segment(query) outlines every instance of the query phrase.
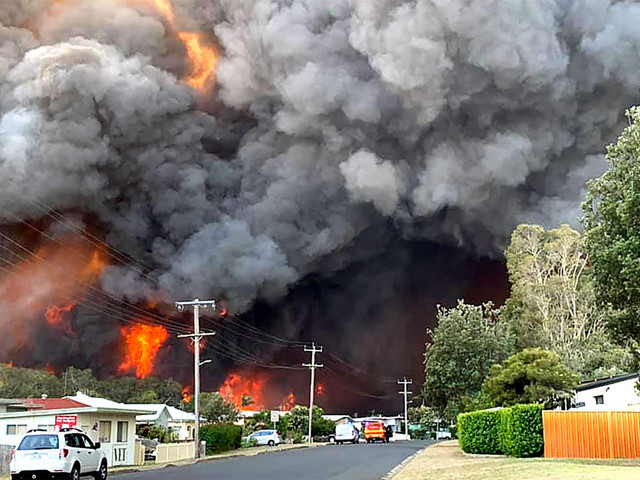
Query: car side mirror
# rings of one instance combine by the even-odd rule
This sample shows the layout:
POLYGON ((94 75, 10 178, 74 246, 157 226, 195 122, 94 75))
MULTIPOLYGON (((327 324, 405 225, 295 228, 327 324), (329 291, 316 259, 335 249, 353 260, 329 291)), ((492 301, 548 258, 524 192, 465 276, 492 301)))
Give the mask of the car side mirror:
POLYGON ((96 442, 94 445, 95 449, 99 449, 101 448, 101 444, 100 442, 96 442))

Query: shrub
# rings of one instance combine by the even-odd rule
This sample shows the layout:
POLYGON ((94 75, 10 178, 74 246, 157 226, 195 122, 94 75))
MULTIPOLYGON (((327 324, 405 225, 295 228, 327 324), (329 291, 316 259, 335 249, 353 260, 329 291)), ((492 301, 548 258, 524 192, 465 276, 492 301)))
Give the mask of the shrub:
POLYGON ((534 404, 530 405, 516 405, 508 409, 503 410, 503 418, 501 432, 501 442, 503 452, 514 457, 524 457, 537 456, 541 454, 543 450, 543 432, 542 415, 543 405, 534 404))
POLYGON ((201 439, 206 441, 206 450, 207 454, 218 453, 239 448, 241 447, 242 433, 242 427, 231 424, 226 424, 222 423, 203 426, 201 430, 201 439))
POLYGON ((458 434, 460 447, 467 453, 486 454, 495 454, 502 453, 516 457, 525 457, 541 455, 543 448, 543 436, 542 415, 543 405, 532 404, 534 405, 517 405, 499 410, 487 410, 462 414, 458 416, 458 434))
POLYGON ((502 413, 500 410, 487 410, 460 414, 457 421, 459 442, 462 450, 468 453, 485 454, 493 454, 502 453, 501 446, 500 436, 502 413))

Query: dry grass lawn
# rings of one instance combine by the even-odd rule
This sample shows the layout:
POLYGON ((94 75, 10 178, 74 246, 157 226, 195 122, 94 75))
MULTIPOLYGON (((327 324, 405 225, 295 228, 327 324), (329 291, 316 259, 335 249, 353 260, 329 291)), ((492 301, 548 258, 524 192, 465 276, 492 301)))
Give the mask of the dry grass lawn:
POLYGON ((565 480, 633 480, 640 479, 640 461, 613 460, 609 461, 573 460, 517 459, 501 456, 478 456, 466 455, 458 448, 457 441, 449 441, 428 448, 417 456, 392 479, 395 480, 535 480, 542 479, 565 480))

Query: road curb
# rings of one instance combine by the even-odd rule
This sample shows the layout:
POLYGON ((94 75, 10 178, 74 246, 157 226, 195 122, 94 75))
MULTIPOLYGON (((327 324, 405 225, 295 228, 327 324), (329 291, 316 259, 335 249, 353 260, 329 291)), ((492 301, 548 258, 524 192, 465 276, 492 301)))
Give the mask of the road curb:
POLYGON ((438 444, 433 444, 419 450, 405 459, 393 469, 388 473, 380 478, 380 480, 391 480, 397 476, 413 459, 423 452, 429 448, 436 446, 438 444))
POLYGON ((135 473, 147 472, 166 468, 187 466, 202 463, 241 457, 249 457, 261 455, 279 453, 294 450, 308 448, 314 448, 327 445, 323 443, 309 445, 305 444, 293 445, 280 449, 264 450, 248 452, 233 452, 224 454, 216 455, 190 460, 177 462, 173 462, 156 465, 119 468, 110 470, 111 476, 125 475, 135 473))

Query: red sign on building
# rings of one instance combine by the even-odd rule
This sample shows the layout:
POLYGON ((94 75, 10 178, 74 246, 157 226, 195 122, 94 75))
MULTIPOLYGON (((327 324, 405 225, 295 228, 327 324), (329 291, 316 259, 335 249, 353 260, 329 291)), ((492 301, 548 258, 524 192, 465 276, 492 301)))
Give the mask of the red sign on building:
POLYGON ((64 428, 73 428, 77 427, 78 419, 77 415, 56 415, 55 420, 55 430, 58 431, 64 428))

